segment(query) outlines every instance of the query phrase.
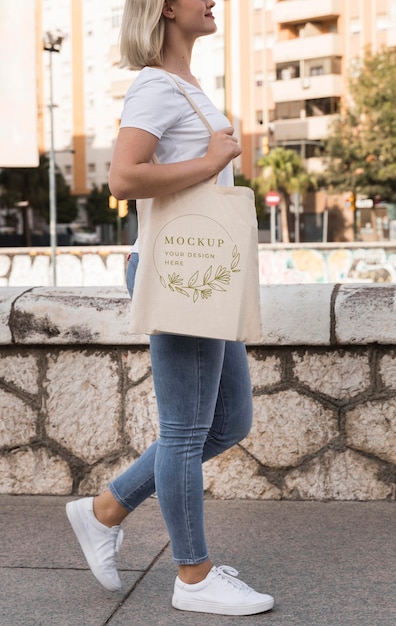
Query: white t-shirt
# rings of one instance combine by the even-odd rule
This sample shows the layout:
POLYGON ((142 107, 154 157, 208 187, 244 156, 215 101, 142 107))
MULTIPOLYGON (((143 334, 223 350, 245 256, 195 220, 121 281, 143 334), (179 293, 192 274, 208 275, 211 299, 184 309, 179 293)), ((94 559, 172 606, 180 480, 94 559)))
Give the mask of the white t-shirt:
MULTIPOLYGON (((156 149, 155 154, 160 163, 171 163, 203 157, 206 153, 210 137, 209 131, 177 85, 171 77, 165 71, 155 68, 145 67, 140 72, 126 94, 121 119, 120 128, 133 127, 141 129, 151 133, 159 139, 156 149)), ((174 75, 176 79, 184 88, 207 119, 211 127, 216 131, 230 126, 230 122, 215 106, 203 91, 178 76, 174 75)), ((218 184, 224 186, 234 186, 232 161, 220 172, 218 178, 218 184)), ((135 253, 137 249, 136 243, 132 249, 135 253)))
MULTIPOLYGON (((120 127, 135 127, 151 133, 159 139, 155 153, 160 163, 172 163, 202 157, 206 154, 210 135, 209 131, 171 77, 164 70, 146 67, 140 71, 138 76, 127 92, 121 117, 120 127)), ((174 75, 176 79, 189 94, 215 131, 230 126, 230 122, 215 106, 203 91, 178 76, 174 75)), ((219 174, 218 183, 223 186, 234 186, 232 162, 227 167, 219 174)))

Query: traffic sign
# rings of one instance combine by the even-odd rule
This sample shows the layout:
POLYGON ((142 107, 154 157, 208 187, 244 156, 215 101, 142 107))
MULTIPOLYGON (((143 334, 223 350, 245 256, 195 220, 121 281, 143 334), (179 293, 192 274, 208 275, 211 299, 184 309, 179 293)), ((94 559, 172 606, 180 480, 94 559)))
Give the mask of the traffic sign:
POLYGON ((268 206, 276 206, 280 204, 281 200, 280 194, 275 191, 271 191, 267 193, 265 197, 265 201, 268 206))
POLYGON ((373 199, 365 198, 367 199, 357 199, 355 203, 356 208, 359 209, 369 209, 373 208, 374 204, 374 203, 373 199))

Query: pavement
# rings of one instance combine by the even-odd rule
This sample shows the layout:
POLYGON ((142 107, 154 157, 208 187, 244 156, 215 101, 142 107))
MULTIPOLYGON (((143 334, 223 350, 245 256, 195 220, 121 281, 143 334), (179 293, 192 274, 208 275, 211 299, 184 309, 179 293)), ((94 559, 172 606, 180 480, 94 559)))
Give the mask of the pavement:
POLYGON ((275 608, 270 612, 248 617, 232 617, 183 612, 173 609, 170 602, 176 569, 171 559, 169 543, 156 498, 149 499, 124 522, 125 537, 118 563, 124 586, 122 592, 112 593, 103 589, 89 571, 65 515, 65 503, 73 498, 53 496, 19 496, 1 495, 0 500, 0 626, 171 626, 207 625, 280 626, 396 626, 396 511, 394 502, 294 502, 286 501, 206 500, 207 537, 213 562, 218 565, 227 564, 239 570, 240 578, 258 590, 275 596, 275 608))

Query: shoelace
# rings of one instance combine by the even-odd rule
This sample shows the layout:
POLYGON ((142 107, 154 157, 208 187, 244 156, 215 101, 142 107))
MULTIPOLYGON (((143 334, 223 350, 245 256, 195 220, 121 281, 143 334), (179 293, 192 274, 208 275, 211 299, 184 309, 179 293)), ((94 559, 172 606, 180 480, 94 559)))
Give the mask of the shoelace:
POLYGON ((227 565, 223 565, 218 567, 213 568, 217 577, 221 578, 226 584, 230 584, 234 587, 241 591, 250 592, 252 589, 245 583, 237 578, 238 574, 237 570, 227 565))

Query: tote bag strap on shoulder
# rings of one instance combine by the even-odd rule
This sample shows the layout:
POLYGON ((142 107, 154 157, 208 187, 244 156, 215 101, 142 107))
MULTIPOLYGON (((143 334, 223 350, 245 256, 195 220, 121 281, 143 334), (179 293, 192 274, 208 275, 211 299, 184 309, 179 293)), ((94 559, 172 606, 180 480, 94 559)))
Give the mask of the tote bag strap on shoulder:
MULTIPOLYGON (((210 133, 213 134, 214 130, 205 116, 187 91, 179 82, 173 75, 168 72, 165 72, 177 86, 180 90, 189 103, 193 109, 197 114, 210 133)), ((155 164, 160 164, 159 160, 154 153, 151 161, 155 164)), ((214 178, 214 182, 217 182, 218 174, 216 174, 214 178)))
POLYGON ((187 91, 171 73, 165 72, 175 83, 200 118, 211 134, 214 132, 209 122, 190 95, 187 91))

